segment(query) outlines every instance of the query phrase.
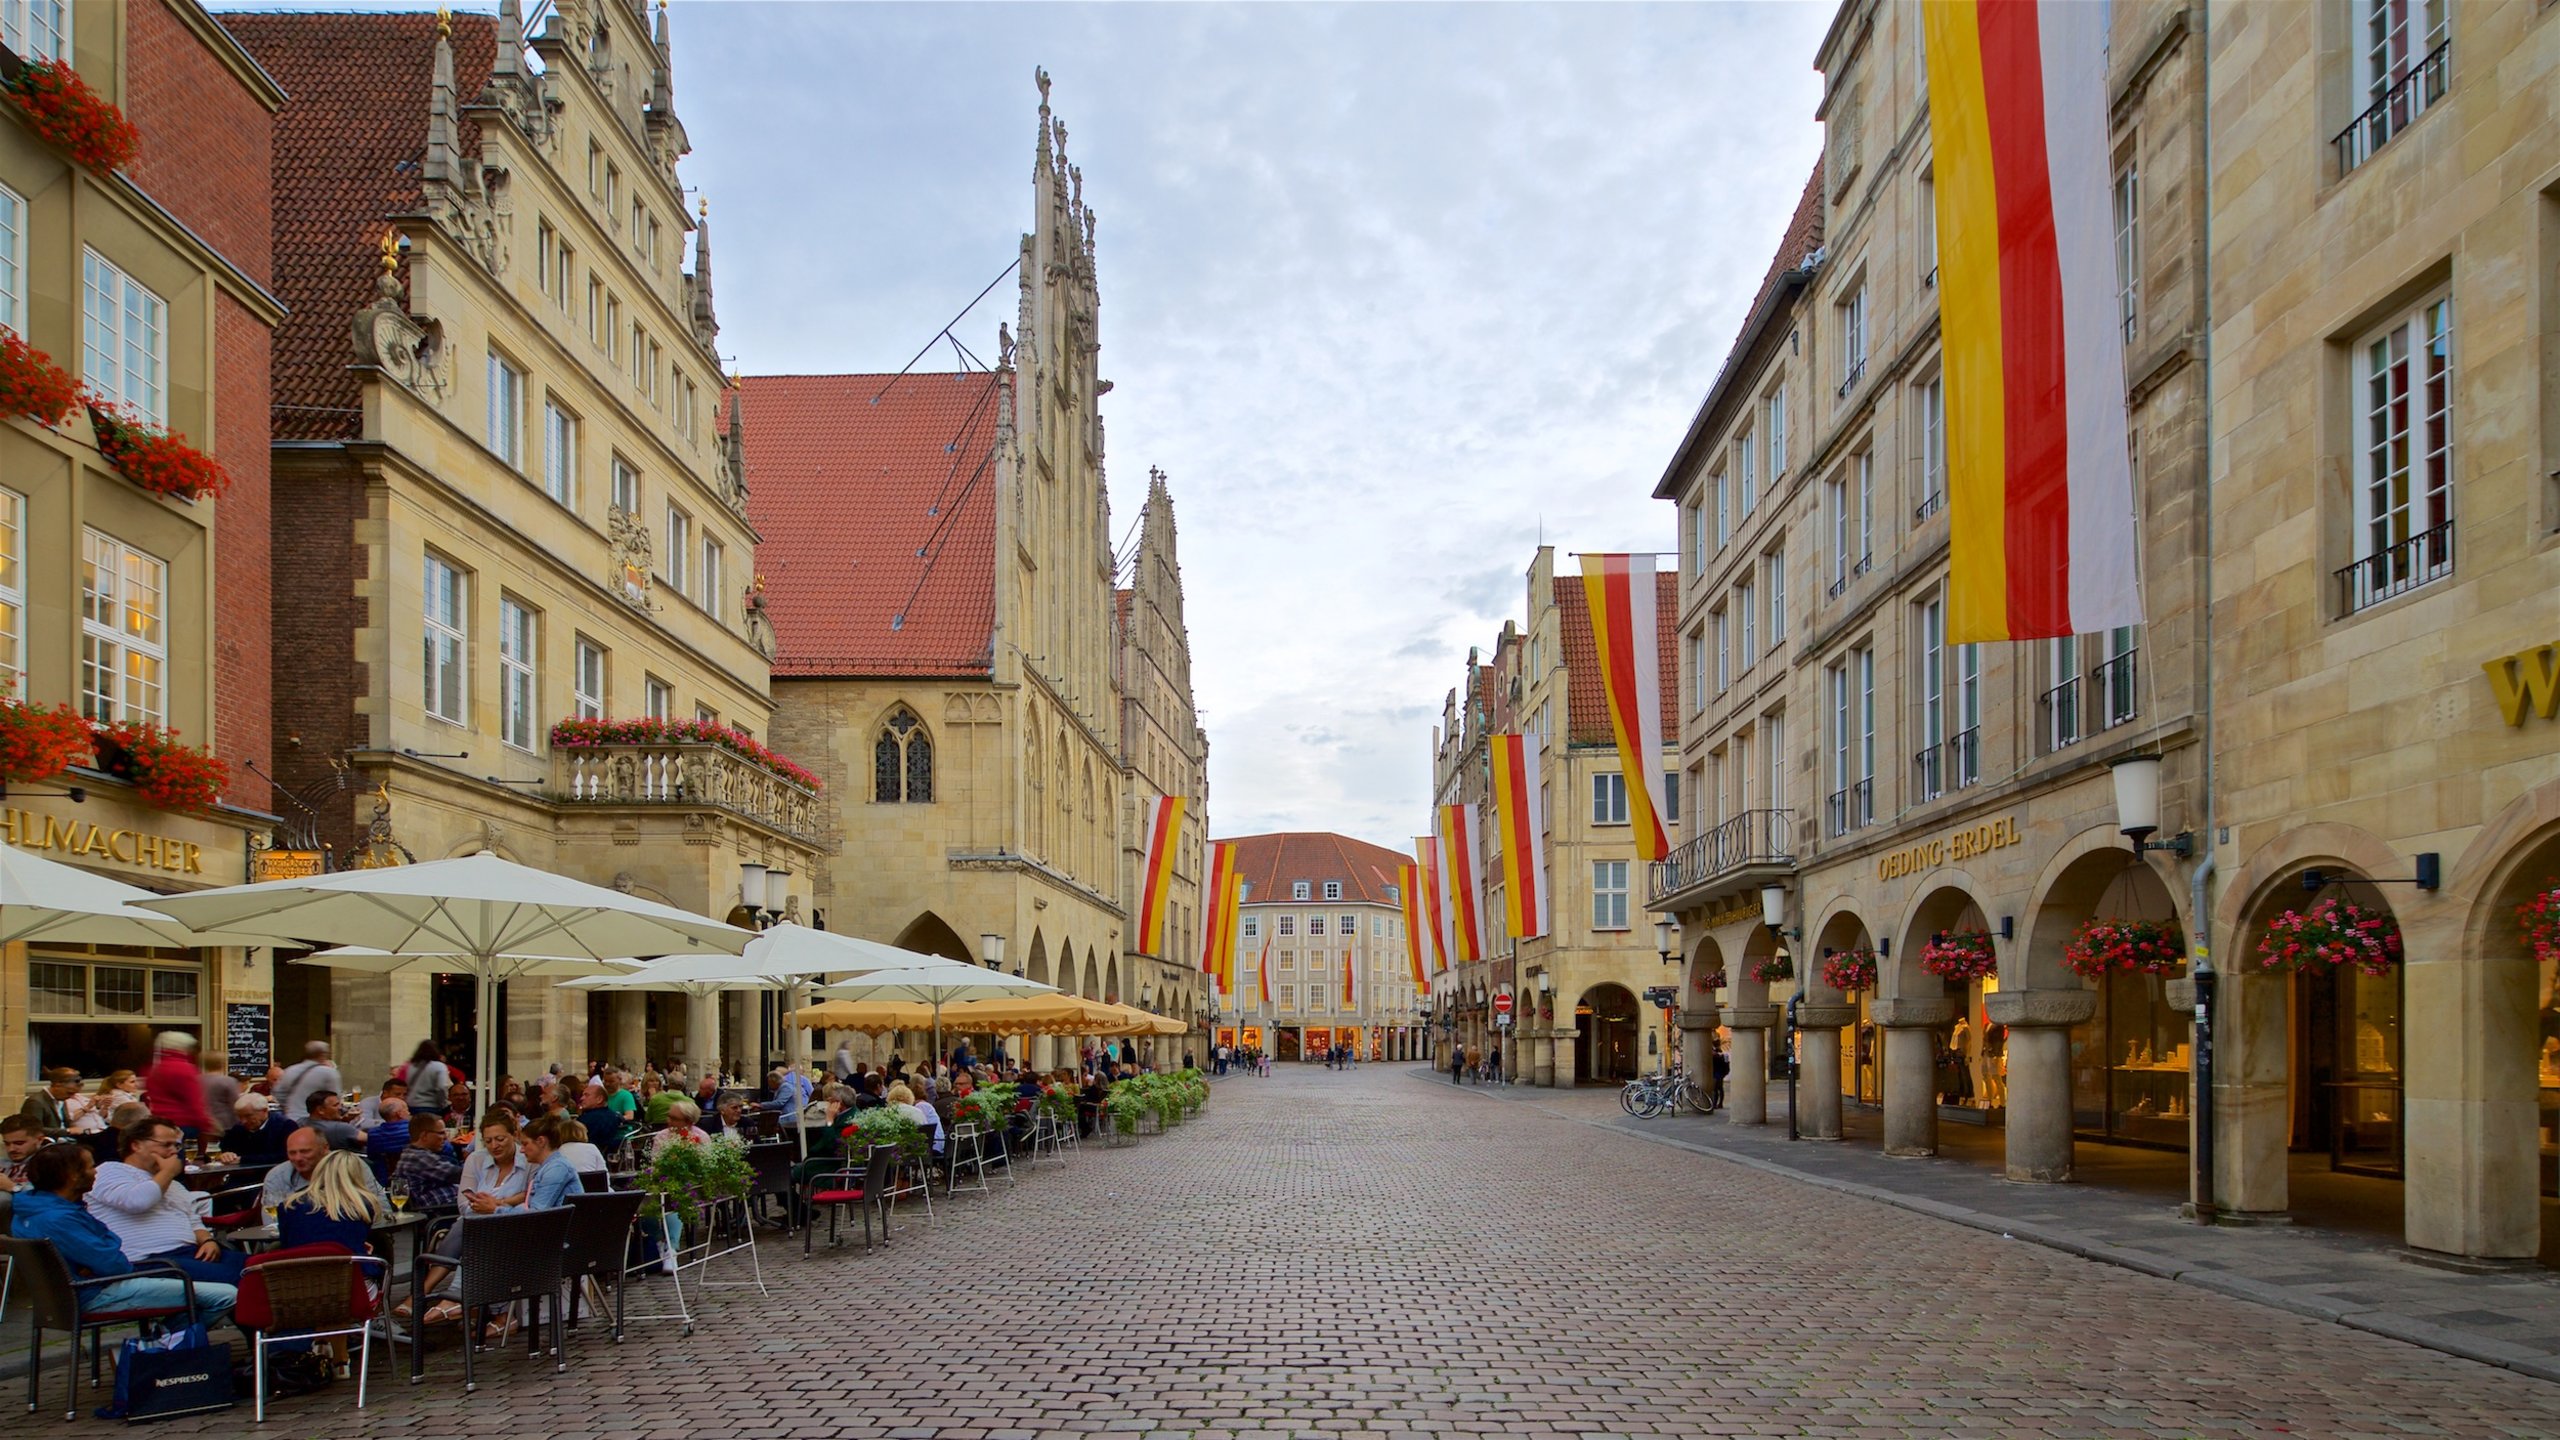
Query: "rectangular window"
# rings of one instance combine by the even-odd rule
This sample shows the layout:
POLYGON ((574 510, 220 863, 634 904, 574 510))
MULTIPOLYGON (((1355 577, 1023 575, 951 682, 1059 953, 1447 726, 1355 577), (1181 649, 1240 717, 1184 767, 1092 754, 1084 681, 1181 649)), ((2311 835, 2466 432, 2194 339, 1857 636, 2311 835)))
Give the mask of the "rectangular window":
POLYGON ((1302 901, 1310 898, 1310 883, 1303 880, 1292 881, 1292 895, 1294 899, 1302 901))
POLYGON ((1942 376, 1933 376, 1918 388, 1917 397, 1921 436, 1917 490, 1919 494, 1914 509, 1915 520, 1928 518, 1944 507, 1946 444, 1944 421, 1944 384, 1942 376))
POLYGON ((100 531, 84 531, 82 602, 81 713, 100 722, 134 720, 165 724, 167 567, 165 563, 100 531))
POLYGON ((1713 495, 1714 545, 1720 551, 1729 538, 1730 528, 1728 478, 1720 468, 1712 477, 1710 482, 1713 495))
POLYGON ((2349 613, 2451 574, 2454 562, 2452 471, 2453 423, 2450 383, 2451 301, 2439 295, 2368 338, 2358 349, 2360 389, 2355 458, 2356 503, 2353 562, 2340 571, 2343 613, 2349 613))
POLYGON ((93 250, 83 248, 84 325, 83 332, 83 377, 90 389, 107 402, 124 406, 156 424, 166 424, 167 310, 162 299, 93 250))
POLYGON ((1326 881, 1324 885, 1324 899, 1329 900, 1338 900, 1342 898, 1342 883, 1338 881, 1326 881))
POLYGON ((2118 627, 2107 632, 2103 640, 2104 658, 2092 673, 2100 729, 2112 728, 2130 722, 2138 714, 2137 669, 2137 631, 2135 627, 2118 627))
POLYGON ((671 503, 666 511, 665 540, 666 544, 664 577, 679 594, 688 593, 689 553, 693 542, 692 525, 689 515, 671 503))
POLYGON ((1825 695, 1830 733, 1829 796, 1827 806, 1828 827, 1833 836, 1845 834, 1856 827, 1849 797, 1856 781, 1856 716, 1853 688, 1852 662, 1845 658, 1825 669, 1825 695))
POLYGON ((553 259, 549 289, 556 308, 564 315, 571 315, 574 298, 575 248, 561 241, 557 246, 553 259))
POLYGON ((1767 766, 1765 787, 1766 805, 1774 811, 1786 808, 1784 748, 1784 716, 1776 712, 1769 712, 1762 717, 1761 730, 1767 766))
POLYGON ((1308 919, 1307 935, 1312 936, 1321 936, 1327 933, 1327 923, 1325 915, 1310 915, 1308 919))
POLYGON ((697 701, 695 719, 701 725, 716 726, 719 722, 718 712, 712 707, 697 701))
POLYGON ((1679 813, 1680 787, 1680 774, 1675 770, 1666 770, 1661 777, 1661 788, 1657 800, 1659 813, 1667 823, 1676 823, 1676 818, 1679 813))
POLYGON ((5 186, 0 186, 0 326, 23 332, 26 327, 23 308, 24 302, 26 251, 26 207, 23 198, 5 186))
POLYGON ((521 471, 523 466, 521 432, 525 395, 525 374, 493 349, 487 358, 487 444, 489 449, 511 467, 521 471))
POLYGON ((611 467, 611 502, 613 507, 635 518, 640 515, 640 478, 635 468, 621 456, 614 455, 611 467))
POLYGON ((1782 385, 1764 399, 1765 425, 1768 437, 1768 478, 1773 487, 1783 475, 1788 465, 1785 396, 1785 389, 1782 385))
POLYGON ((1934 289, 1937 278, 1938 259, 1934 178, 1933 171, 1924 171, 1918 179, 1916 197, 1917 226, 1915 236, 1915 247, 1922 290, 1934 289))
POLYGON ((458 725, 467 724, 468 608, 465 575, 458 567, 430 552, 423 561, 424 594, 422 607, 424 704, 428 715, 458 725))
POLYGON ((582 635, 575 641, 573 688, 573 706, 576 718, 601 720, 606 714, 607 675, 607 653, 603 647, 582 635))
POLYGON ((1755 582, 1746 578, 1737 586, 1733 607, 1739 618, 1741 642, 1741 668, 1747 672, 1759 654, 1757 593, 1755 582))
POLYGON ((620 178, 618 166, 607 160, 604 169, 604 183, 602 197, 607 228, 617 207, 620 190, 620 178))
POLYGON ((601 143, 591 140, 588 149, 588 180, 591 198, 603 199, 605 195, 605 173, 606 161, 601 143))
POLYGON ((552 288, 554 269, 558 254, 559 241, 556 230, 546 218, 537 221, 537 232, 535 277, 538 289, 547 295, 552 288))
POLYGON ((725 550, 720 543, 706 538, 702 545, 701 572, 698 581, 698 604, 717 621, 725 621, 725 582, 724 578, 725 550))
POLYGON ((1295 999, 1295 984, 1284 983, 1277 986, 1276 997, 1276 1009, 1283 1011, 1295 1011, 1297 1007, 1295 999))
POLYGON ((1681 518, 1683 562, 1687 573, 1693 576, 1703 573, 1705 562, 1704 528, 1703 511, 1699 505, 1691 504, 1682 506, 1681 518))
POLYGON ((1852 574, 1864 574, 1871 565, 1873 556, 1874 470, 1872 451, 1863 451, 1854 458, 1852 464, 1856 482, 1856 504, 1855 527, 1856 558, 1852 566, 1852 574))
POLYGON ((69 0, 0 0, 0 40, 27 61, 70 60, 72 53, 72 12, 69 0))
POLYGON ((1924 802, 1935 799, 1946 792, 1946 746, 1944 605, 1942 600, 1934 597, 1919 607, 1916 622, 1918 633, 1917 717, 1922 747, 1914 757, 1914 799, 1924 802))
POLYGON ((574 510, 577 504, 576 469, 576 442, 577 420, 554 401, 546 397, 544 423, 544 488, 546 493, 559 504, 574 510))
POLYGON ((2139 274, 2138 172, 2135 166, 2129 165, 2115 177, 2112 190, 2116 269, 2119 293, 2119 316, 2123 340, 2128 346, 2134 341, 2137 329, 2139 274))
POLYGON ((1242 938, 1250 940, 1260 938, 1260 916, 1249 915, 1242 918, 1242 927, 1241 932, 1242 938))
POLYGON ((600 277, 590 274, 587 290, 587 318, 591 343, 602 349, 608 345, 607 314, 607 293, 600 277))
POLYGON ((608 292, 605 298, 602 342, 609 358, 618 361, 622 358, 623 323, 621 317, 622 309, 618 296, 608 292))
POLYGON ((2334 140, 2341 175, 2352 170, 2443 97, 2450 80, 2448 0, 2357 0, 2356 61, 2357 103, 2365 108, 2334 140))
POLYGON ((1727 611, 1721 607, 1710 613, 1710 627, 1714 638, 1715 656, 1715 687, 1720 696, 1729 686, 1731 671, 1730 640, 1727 611))
POLYGON ((1954 711, 1951 721, 1954 731, 1950 741, 1950 756, 1947 766, 1949 787, 1956 790, 1976 783, 1980 776, 1980 735, 1982 716, 1981 645, 1966 644, 1954 647, 1954 711))
MULTIPOLYGON (((1296 932, 1295 926, 1296 918, 1293 914, 1284 914, 1277 917, 1278 924, 1277 933, 1282 936, 1294 936, 1296 932)), ((1293 897, 1302 900, 1306 898, 1302 893, 1293 897)))
POLYGON ((1782 543, 1763 554, 1763 565, 1767 602, 1767 627, 1769 644, 1774 648, 1784 642, 1786 633, 1785 568, 1782 543))
POLYGON ((649 718, 664 720, 672 718, 674 703, 674 695, 671 685, 651 675, 646 680, 644 687, 644 714, 649 718))
POLYGON ((1704 633, 1701 629, 1692 631, 1687 635, 1688 657, 1688 668, 1691 680, 1691 706, 1693 711, 1702 711, 1707 707, 1709 692, 1704 633))
POLYGON ((1624 860, 1602 860, 1593 862, 1593 929, 1601 931, 1622 931, 1628 929, 1628 880, 1629 862, 1624 860))
MULTIPOLYGON (((1347 937, 1356 937, 1358 933, 1357 916, 1350 914, 1337 915, 1337 933, 1347 937)), ((1340 898, 1336 895, 1327 898, 1340 898)), ((1328 888, 1338 888, 1338 886, 1328 888)))
POLYGON ((534 611, 512 597, 502 597, 499 611, 500 737, 503 743, 522 750, 533 750, 537 725, 536 668, 538 661, 538 621, 534 611))
POLYGON ((1739 438, 1735 462, 1739 488, 1739 511, 1744 518, 1753 513, 1757 502, 1757 477, 1755 437, 1752 431, 1746 429, 1739 438))
POLYGON ((2048 752, 2057 751, 2077 743, 2081 736, 2081 689, 2079 673, 2080 655, 2077 637, 2058 637, 2047 641, 2046 656, 2050 683, 2041 700, 2045 746, 2048 752))
POLYGON ((24 552, 26 502, 22 495, 0 488, 0 696, 23 699, 26 692, 25 662, 26 634, 24 552))
MULTIPOLYGON (((1329 984, 1312 984, 1307 987, 1308 1000, 1307 1009, 1310 1013, 1325 1012, 1331 1010, 1331 997, 1329 984)), ((1310 956, 1310 965, 1318 963, 1319 957, 1310 956)))
POLYGON ((1831 557, 1829 595, 1835 598, 1845 591, 1852 564, 1849 497, 1845 478, 1835 478, 1826 482, 1824 488, 1824 523, 1829 535, 1831 557))
POLYGON ((1867 362, 1867 296, 1862 282, 1838 306, 1838 330, 1842 344, 1841 380, 1836 394, 1844 399, 1861 379, 1867 362))
POLYGON ((1623 775, 1615 772, 1592 775, 1592 823, 1598 825, 1623 825, 1629 823, 1627 799, 1623 775))

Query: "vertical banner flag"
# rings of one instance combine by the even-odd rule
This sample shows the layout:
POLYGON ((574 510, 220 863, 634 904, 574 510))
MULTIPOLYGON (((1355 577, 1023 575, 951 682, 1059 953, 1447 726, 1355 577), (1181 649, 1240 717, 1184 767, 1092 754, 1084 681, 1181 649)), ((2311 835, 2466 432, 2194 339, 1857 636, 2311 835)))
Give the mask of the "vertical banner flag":
POLYGON ((1221 891, 1220 908, 1221 957, 1219 983, 1220 993, 1230 997, 1236 997, 1240 922, 1243 887, 1239 865, 1231 863, 1221 891))
POLYGON ((1660 814, 1654 792, 1661 764, 1664 734, 1661 706, 1657 593, 1652 555, 1586 554, 1581 557, 1584 589, 1605 697, 1619 754, 1633 839, 1639 861, 1661 860, 1669 851, 1667 817, 1660 814))
POLYGON ((1490 753, 1495 819, 1502 850, 1502 879, 1505 889, 1505 933, 1514 939, 1547 935, 1550 921, 1544 850, 1544 822, 1538 737, 1521 734, 1496 734, 1491 737, 1490 753))
MULTIPOLYGON (((1154 800, 1146 809, 1145 864, 1138 921, 1138 950, 1147 954, 1162 956, 1165 924, 1170 905, 1179 836, 1186 802, 1182 797, 1166 796, 1154 800)), ((1213 889, 1206 893, 1214 903, 1219 893, 1213 889)))
POLYGON ((2121 332, 2114 261, 2106 53, 2109 7, 2070 0, 1949 0, 1922 5, 1937 213, 1951 559, 1946 639, 1950 643, 2059 637, 2136 624, 2141 620, 2121 332))
POLYGON ((1271 1005, 1271 983, 1270 979, 1271 957, 1271 936, 1266 933, 1263 938, 1263 943, 1258 959, 1257 969, 1260 1008, 1267 1013, 1271 1005))
POLYGON ((1399 895, 1406 951, 1412 980, 1418 991, 1427 991, 1429 983, 1423 956, 1424 932, 1420 872, 1416 865, 1406 864, 1399 867, 1399 895))
POLYGON ((1237 875, 1235 846, 1227 842, 1213 842, 1210 848, 1209 869, 1204 894, 1208 910, 1200 969, 1206 974, 1216 977, 1226 968, 1224 958, 1232 953, 1235 943, 1235 915, 1229 901, 1229 894, 1237 875))
POLYGON ((1431 942, 1433 974, 1445 972, 1450 966, 1441 887, 1438 840, 1435 835, 1416 837, 1414 842, 1420 880, 1422 917, 1431 942))
POLYGON ((1483 931, 1479 920, 1481 867, 1476 832, 1476 804, 1455 804, 1438 807, 1438 832, 1448 905, 1448 924, 1452 938, 1450 948, 1453 964, 1473 963, 1484 958, 1483 931))
POLYGON ((1358 1008, 1357 983, 1357 948, 1355 944, 1346 948, 1344 959, 1343 980, 1343 1009, 1347 1012, 1356 1012, 1358 1008))

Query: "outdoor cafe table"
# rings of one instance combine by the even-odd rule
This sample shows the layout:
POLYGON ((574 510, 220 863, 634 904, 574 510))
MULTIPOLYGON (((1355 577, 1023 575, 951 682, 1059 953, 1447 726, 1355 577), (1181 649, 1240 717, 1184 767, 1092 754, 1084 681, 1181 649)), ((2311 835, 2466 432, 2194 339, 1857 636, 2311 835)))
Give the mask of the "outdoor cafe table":
MULTIPOLYGON (((371 1235, 385 1240, 382 1258, 387 1262, 393 1262, 398 1237, 404 1233, 412 1236, 412 1265, 417 1259, 417 1241, 423 1234, 423 1229, 434 1216, 418 1211, 396 1212, 392 1218, 371 1227, 371 1235)), ((264 1224, 232 1230, 223 1238, 246 1249, 261 1250, 275 1246, 278 1240, 277 1227, 264 1224)), ((392 1273, 398 1273, 398 1266, 393 1264, 392 1273)))
POLYGON ((209 1194, 255 1182, 275 1167, 276 1162, 242 1162, 226 1165, 187 1165, 178 1180, 186 1189, 209 1194))

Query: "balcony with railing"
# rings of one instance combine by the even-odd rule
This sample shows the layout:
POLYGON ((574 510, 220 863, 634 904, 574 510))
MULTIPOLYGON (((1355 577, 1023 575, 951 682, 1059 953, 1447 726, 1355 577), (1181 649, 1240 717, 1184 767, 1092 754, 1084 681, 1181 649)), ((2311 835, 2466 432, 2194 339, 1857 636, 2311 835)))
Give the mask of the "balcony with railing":
POLYGON ((1873 778, 1869 777, 1857 781, 1846 788, 1832 793, 1827 799, 1826 810, 1830 834, 1836 837, 1864 828, 1874 821, 1873 778))
POLYGON ((2380 97, 2332 140, 2341 179, 2361 166, 2446 94, 2450 77, 2450 42, 2449 37, 2397 78, 2380 97))
POLYGON ((817 790, 719 744, 704 742, 660 742, 552 747, 552 799, 569 806, 674 808, 718 811, 794 839, 816 843, 826 838, 822 811, 817 790))
POLYGON ((2450 520, 2354 561, 2334 572, 2340 587, 2341 615, 2351 614, 2449 575, 2454 567, 2454 529, 2450 520))
POLYGON ((1783 809, 1745 810, 1694 837, 1648 867, 1648 905, 1657 909, 1677 907, 1752 888, 1774 873, 1792 872, 1794 863, 1791 811, 1783 809))

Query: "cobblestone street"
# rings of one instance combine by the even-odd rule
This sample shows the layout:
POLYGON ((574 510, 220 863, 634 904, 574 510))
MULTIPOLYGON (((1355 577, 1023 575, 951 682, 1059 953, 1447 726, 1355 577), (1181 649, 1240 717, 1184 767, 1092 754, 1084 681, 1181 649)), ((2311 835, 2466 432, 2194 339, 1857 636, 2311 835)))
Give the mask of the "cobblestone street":
MULTIPOLYGON (((276 1406, 265 1432, 292 1436, 849 1437, 1015 1440, 1093 1432, 1156 1432, 1214 1439, 1345 1434, 1788 1436, 2560 1436, 2560 1388, 2433 1352, 2149 1277, 1579 1123, 1546 1107, 1506 1104, 1386 1066, 1342 1074, 1289 1066, 1271 1080, 1226 1079, 1198 1121, 1130 1148, 1100 1148, 901 1225, 894 1247, 866 1258, 858 1246, 803 1261, 797 1239, 765 1247, 769 1300, 730 1291, 690 1341, 665 1324, 640 1324, 618 1349, 592 1331, 574 1341, 566 1377, 514 1354, 489 1360, 468 1400, 450 1348, 432 1356, 428 1385, 412 1389, 380 1363, 371 1407, 356 1412, 352 1384, 276 1406)), ((13 1409, 5 1433, 60 1432, 58 1357, 38 1420, 13 1409)), ((210 1420, 170 1423, 162 1434, 236 1434, 250 1427, 247 1407, 210 1420)))

